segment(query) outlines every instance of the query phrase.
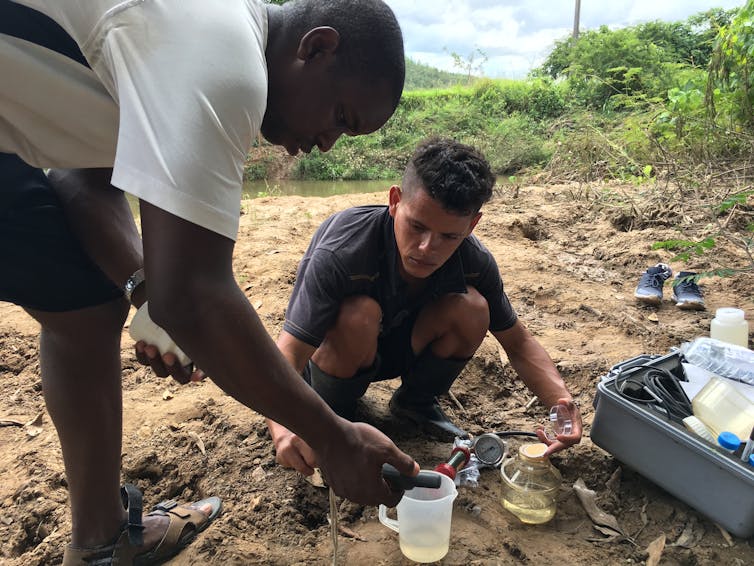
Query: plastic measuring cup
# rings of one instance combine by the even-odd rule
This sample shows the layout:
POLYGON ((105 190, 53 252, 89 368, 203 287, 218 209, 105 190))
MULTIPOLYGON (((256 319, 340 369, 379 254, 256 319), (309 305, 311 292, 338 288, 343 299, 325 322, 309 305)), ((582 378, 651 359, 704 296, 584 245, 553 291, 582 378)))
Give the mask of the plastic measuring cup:
POLYGON ((383 505, 379 506, 379 519, 382 524, 399 533, 400 548, 405 557, 416 562, 427 563, 438 561, 446 555, 449 549, 449 544, 453 502, 457 495, 455 483, 450 477, 436 472, 426 472, 436 474, 441 477, 440 487, 435 489, 431 488, 417 487, 406 491, 397 506, 397 521, 387 517, 387 508, 383 505))

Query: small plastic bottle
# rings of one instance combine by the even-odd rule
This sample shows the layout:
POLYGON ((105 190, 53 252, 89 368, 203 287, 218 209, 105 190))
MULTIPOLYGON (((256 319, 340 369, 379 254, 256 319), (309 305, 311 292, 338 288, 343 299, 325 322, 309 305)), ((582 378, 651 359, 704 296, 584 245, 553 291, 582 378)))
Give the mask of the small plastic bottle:
POLYGON ((734 387, 730 381, 723 378, 713 377, 708 382, 694 397, 692 401, 693 414, 716 436, 725 431, 734 433, 739 439, 748 437, 754 423, 754 404, 734 387))
POLYGON ((717 309, 715 318, 711 321, 710 330, 710 337, 718 340, 744 347, 748 347, 748 336, 749 330, 744 311, 740 309, 727 307, 717 309))
POLYGON ((718 439, 718 445, 724 449, 732 454, 738 450, 741 445, 741 441, 739 437, 735 434, 728 431, 724 431, 719 434, 718 439))
POLYGON ((523 523, 532 524, 546 523, 553 518, 556 512, 556 498, 562 479, 559 472, 544 455, 547 447, 544 443, 526 443, 519 448, 518 457, 514 457, 507 460, 501 465, 501 476, 503 481, 502 498, 503 507, 518 517, 523 523))
POLYGON ((134 341, 142 341, 157 347, 161 354, 172 353, 183 367, 190 364, 191 360, 166 332, 165 330, 152 321, 148 309, 148 302, 144 302, 134 315, 130 323, 129 332, 134 341))

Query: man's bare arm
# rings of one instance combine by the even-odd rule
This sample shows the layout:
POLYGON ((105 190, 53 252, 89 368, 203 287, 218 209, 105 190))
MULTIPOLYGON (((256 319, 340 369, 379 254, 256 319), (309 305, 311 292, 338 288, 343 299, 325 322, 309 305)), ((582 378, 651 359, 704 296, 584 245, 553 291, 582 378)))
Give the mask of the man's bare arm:
MULTIPOLYGON (((52 169, 48 175, 51 185, 62 202, 71 229, 88 255, 113 283, 121 287, 132 274, 143 265, 143 259, 141 239, 125 194, 110 184, 112 169, 76 169, 72 170, 52 169)), ((138 305, 143 302, 143 288, 138 288, 133 301, 138 305)))
POLYGON ((519 376, 546 408, 558 404, 563 405, 569 413, 572 423, 572 432, 567 435, 561 435, 554 442, 546 437, 543 431, 538 431, 539 438, 548 444, 548 454, 561 450, 579 442, 582 435, 582 421, 579 409, 574 403, 572 396, 552 360, 543 347, 521 322, 517 321, 513 327, 507 330, 492 333, 504 349, 511 364, 519 376))
POLYGON ((553 405, 561 398, 571 399, 571 394, 549 355, 537 340, 521 322, 517 321, 513 327, 504 331, 491 332, 504 349, 513 368, 531 391, 547 406, 553 405))

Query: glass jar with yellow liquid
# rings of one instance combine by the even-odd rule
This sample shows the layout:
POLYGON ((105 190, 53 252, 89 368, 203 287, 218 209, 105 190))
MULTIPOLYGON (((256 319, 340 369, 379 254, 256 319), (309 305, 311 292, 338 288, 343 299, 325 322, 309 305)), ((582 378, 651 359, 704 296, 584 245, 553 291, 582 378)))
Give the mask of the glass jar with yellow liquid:
POLYGON ((544 443, 526 443, 519 448, 518 457, 514 457, 507 460, 501 465, 501 476, 503 481, 502 498, 503 507, 518 517, 523 523, 532 524, 546 523, 553 518, 556 512, 556 501, 558 490, 562 480, 560 473, 544 455, 547 447, 544 443))

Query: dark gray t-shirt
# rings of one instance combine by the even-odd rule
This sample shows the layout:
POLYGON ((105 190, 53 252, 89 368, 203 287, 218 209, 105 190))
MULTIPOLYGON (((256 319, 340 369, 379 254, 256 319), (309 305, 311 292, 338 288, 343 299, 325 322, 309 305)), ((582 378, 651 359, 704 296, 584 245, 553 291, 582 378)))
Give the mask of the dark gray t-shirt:
POLYGON ((381 334, 385 335, 428 302, 448 293, 466 293, 468 284, 474 287, 487 299, 490 311, 490 331, 506 330, 515 324, 517 317, 504 291, 497 265, 491 254, 473 234, 466 238, 447 262, 429 277, 428 284, 420 296, 409 299, 404 282, 398 271, 398 252, 394 234, 393 221, 386 206, 361 206, 348 209, 331 216, 317 229, 307 250, 298 267, 296 282, 289 303, 283 328, 293 336, 314 347, 318 347, 335 321, 341 304, 346 297, 357 295, 366 295, 376 300, 382 309, 383 315, 381 334))

